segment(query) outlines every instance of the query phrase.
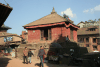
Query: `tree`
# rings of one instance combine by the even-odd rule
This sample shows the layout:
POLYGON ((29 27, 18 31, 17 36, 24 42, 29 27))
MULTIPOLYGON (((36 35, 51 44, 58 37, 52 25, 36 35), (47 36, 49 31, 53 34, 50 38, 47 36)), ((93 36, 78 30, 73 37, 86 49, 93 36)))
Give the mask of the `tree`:
POLYGON ((88 20, 88 22, 92 22, 94 20, 88 20))
POLYGON ((100 21, 100 18, 97 20, 100 21))
POLYGON ((69 19, 69 16, 65 14, 63 14, 63 17, 67 19, 69 19))

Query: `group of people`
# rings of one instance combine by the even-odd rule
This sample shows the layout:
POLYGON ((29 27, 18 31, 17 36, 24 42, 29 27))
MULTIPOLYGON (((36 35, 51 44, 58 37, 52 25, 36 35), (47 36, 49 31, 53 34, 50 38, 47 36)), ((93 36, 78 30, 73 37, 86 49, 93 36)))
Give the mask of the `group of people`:
MULTIPOLYGON (((28 64, 28 59, 29 57, 29 62, 31 65, 31 60, 32 54, 34 57, 34 55, 31 50, 30 48, 28 52, 27 48, 26 46, 24 51, 23 49, 23 51, 24 57, 23 55, 24 62, 23 62, 24 64, 26 59, 26 64, 28 64)), ((43 66, 44 59, 44 55, 46 55, 45 51, 43 47, 44 46, 40 46, 40 49, 38 53, 37 59, 41 58, 40 59, 41 63, 40 61, 40 66, 44 67, 43 66)))

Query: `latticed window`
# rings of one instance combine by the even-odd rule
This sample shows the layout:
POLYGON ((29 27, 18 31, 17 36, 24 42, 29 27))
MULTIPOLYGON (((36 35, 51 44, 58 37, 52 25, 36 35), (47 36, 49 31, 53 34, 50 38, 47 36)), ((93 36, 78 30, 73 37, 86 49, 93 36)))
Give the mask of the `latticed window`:
POLYGON ((51 38, 51 29, 44 29, 42 30, 41 31, 41 40, 51 40, 52 36, 51 38))
POLYGON ((4 42, 13 41, 13 37, 4 37, 4 42))
POLYGON ((96 38, 93 38, 93 43, 96 43, 96 38))
POLYGON ((78 38, 78 42, 83 43, 84 42, 84 38, 78 38))

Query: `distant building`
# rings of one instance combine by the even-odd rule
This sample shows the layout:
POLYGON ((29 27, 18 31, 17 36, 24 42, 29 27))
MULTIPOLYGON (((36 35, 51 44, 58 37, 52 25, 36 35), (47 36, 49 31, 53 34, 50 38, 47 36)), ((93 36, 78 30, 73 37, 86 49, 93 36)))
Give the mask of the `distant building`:
POLYGON ((28 40, 28 32, 26 31, 22 31, 22 35, 21 35, 23 39, 27 42, 28 40))
POLYGON ((82 28, 92 26, 98 26, 100 23, 100 19, 99 21, 95 22, 97 21, 87 22, 88 21, 78 23, 77 25, 81 27, 79 28, 82 28))
POLYGON ((85 44, 84 45, 84 47, 90 47, 90 49, 91 51, 98 50, 100 51, 100 40, 99 36, 100 38, 100 32, 99 34, 100 29, 99 26, 89 26, 91 27, 86 27, 82 28, 77 31, 78 42, 85 44))
POLYGON ((76 25, 81 27, 79 28, 84 28, 82 27, 86 24, 84 22, 80 22, 80 23, 76 25))
POLYGON ((20 44, 21 40, 21 37, 19 35, 10 33, 7 33, 7 30, 12 29, 10 27, 3 25, 2 24, 0 31, 0 45, 7 45, 5 44, 9 42, 9 45, 13 45, 14 44, 15 45, 18 41, 20 44))
POLYGON ((59 15, 55 12, 54 7, 52 11, 51 13, 52 14, 50 14, 46 16, 41 18, 41 19, 35 21, 24 26, 23 27, 28 30, 28 42, 31 43, 35 42, 36 44, 36 42, 41 43, 49 42, 47 43, 49 43, 59 40, 59 42, 65 41, 67 36, 69 39, 70 40, 77 41, 77 30, 79 27, 71 22, 74 22, 68 19, 66 19, 59 15))

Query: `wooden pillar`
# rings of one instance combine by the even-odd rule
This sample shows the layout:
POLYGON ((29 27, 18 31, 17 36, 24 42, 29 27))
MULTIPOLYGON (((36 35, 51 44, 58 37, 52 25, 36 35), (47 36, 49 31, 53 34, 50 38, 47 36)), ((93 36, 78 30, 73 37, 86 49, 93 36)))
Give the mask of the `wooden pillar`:
POLYGON ((86 38, 84 38, 84 45, 86 48, 86 38))
POLYGON ((93 46, 93 38, 91 36, 89 39, 89 44, 90 42, 93 46))
POLYGON ((96 38, 96 46, 97 44, 98 46, 97 42, 98 43, 96 38))
POLYGON ((86 38, 84 38, 84 42, 86 45, 86 38))

